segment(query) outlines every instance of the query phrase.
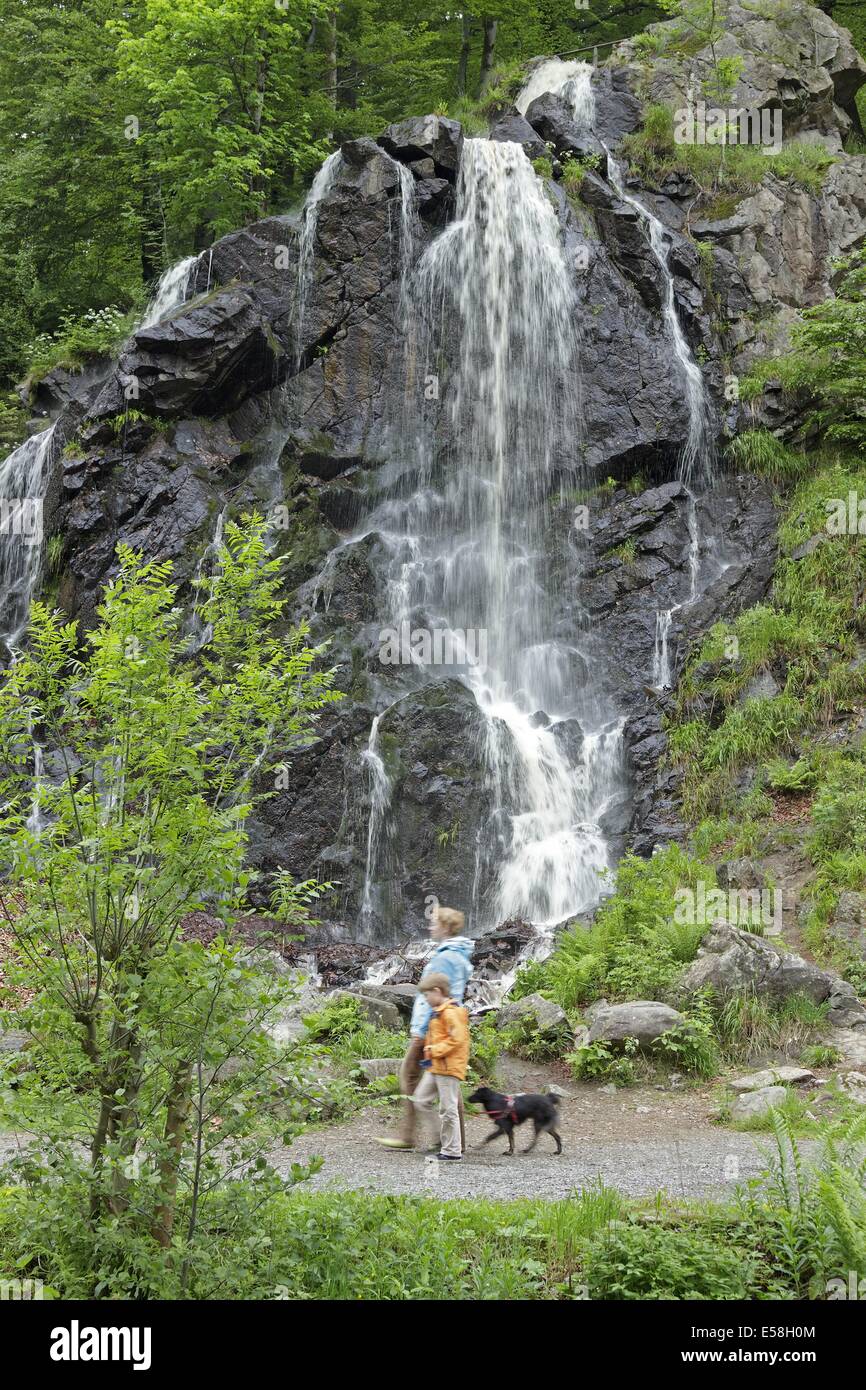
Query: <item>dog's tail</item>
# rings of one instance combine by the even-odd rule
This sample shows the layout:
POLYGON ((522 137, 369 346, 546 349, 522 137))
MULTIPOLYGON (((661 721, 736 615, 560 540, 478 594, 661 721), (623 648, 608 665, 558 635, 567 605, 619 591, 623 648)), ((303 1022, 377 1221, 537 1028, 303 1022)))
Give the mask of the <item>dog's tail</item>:
POLYGON ((549 1090, 546 1094, 547 1097, 554 1106, 558 1107, 561 1097, 558 1093, 549 1090))

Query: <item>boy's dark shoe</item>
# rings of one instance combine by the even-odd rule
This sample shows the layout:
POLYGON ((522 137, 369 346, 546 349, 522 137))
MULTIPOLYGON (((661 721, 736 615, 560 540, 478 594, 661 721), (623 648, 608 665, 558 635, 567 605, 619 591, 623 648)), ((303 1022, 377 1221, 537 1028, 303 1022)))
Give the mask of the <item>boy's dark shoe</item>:
POLYGON ((462 1161, 462 1155, 453 1155, 440 1152, 435 1157, 440 1161, 462 1161))

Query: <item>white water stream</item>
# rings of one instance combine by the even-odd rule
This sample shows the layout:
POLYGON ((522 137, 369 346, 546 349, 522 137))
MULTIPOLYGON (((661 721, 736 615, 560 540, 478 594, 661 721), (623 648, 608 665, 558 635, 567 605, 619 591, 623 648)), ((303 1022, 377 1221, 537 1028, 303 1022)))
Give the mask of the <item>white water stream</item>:
POLYGON ((554 58, 542 62, 532 71, 527 82, 519 94, 515 103, 521 114, 525 115, 532 102, 546 93, 551 93, 562 97, 570 109, 576 125, 580 128, 591 129, 593 124, 595 108, 592 80, 593 66, 583 61, 567 61, 554 58))
POLYGON ((167 269, 160 278, 153 296, 138 327, 149 328, 159 323, 183 305, 188 297, 195 269, 199 259, 199 255, 193 255, 183 259, 167 269))
MULTIPOLYGON (((423 614, 429 626, 460 634, 484 631, 488 656, 485 666, 468 664, 457 672, 470 688, 484 717, 484 759, 490 805, 489 823, 479 838, 474 926, 484 928, 518 915, 544 931, 597 901, 608 858, 600 820, 622 786, 622 722, 600 707, 590 682, 582 683, 578 651, 557 635, 555 586, 547 572, 546 541, 556 465, 577 456, 581 428, 575 298, 554 210, 520 146, 470 138, 464 143, 454 219, 424 253, 406 290, 412 316, 411 352, 426 376, 450 349, 454 356, 439 409, 448 416, 448 455, 443 460, 435 417, 415 433, 414 456, 352 540, 376 533, 385 546, 380 579, 387 601, 382 623, 397 626, 412 615, 423 614)), ((369 927, 385 850, 390 790, 378 747, 380 715, 374 723, 365 757, 370 779, 370 807, 362 921, 369 927)))
POLYGON ((659 689, 668 689, 672 682, 670 635, 674 614, 694 601, 697 595, 700 544, 695 495, 692 488, 695 483, 708 480, 710 467, 708 399, 701 371, 685 338, 676 308, 674 279, 669 264, 670 236, 661 222, 644 203, 627 190, 621 167, 608 150, 608 181, 619 198, 634 210, 645 227, 650 248, 659 267, 663 286, 663 314, 670 342, 679 366, 689 418, 689 432, 678 463, 678 475, 688 491, 687 523, 689 532, 689 593, 679 604, 657 612, 652 682, 659 689))
POLYGON ((0 465, 0 646, 8 654, 18 643, 26 630, 32 598, 39 578, 43 548, 43 501, 54 430, 52 426, 24 441, 0 465))

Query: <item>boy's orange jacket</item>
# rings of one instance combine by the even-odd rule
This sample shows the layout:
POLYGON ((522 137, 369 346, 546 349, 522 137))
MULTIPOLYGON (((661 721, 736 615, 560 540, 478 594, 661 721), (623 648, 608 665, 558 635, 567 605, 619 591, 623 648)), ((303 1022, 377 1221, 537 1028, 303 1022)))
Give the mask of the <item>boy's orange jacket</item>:
POLYGON ((432 1012, 427 1035, 425 1055, 432 1060, 432 1070, 434 1074, 453 1076, 461 1080, 465 1079, 470 1049, 468 1010, 448 1000, 432 1012))

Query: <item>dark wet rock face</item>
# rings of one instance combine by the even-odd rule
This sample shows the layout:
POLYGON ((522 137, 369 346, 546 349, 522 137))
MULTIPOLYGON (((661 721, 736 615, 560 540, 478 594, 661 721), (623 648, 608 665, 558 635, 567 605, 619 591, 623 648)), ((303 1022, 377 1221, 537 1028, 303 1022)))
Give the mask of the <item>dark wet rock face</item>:
MULTIPOLYGON (((467 688, 452 672, 405 695, 381 717, 377 752, 390 785, 388 808, 377 824, 377 881, 366 885, 372 794, 369 747, 372 720, 403 690, 377 659, 384 535, 363 521, 405 457, 407 432, 423 393, 422 365, 407 348, 400 276, 453 218, 464 131, 455 121, 430 115, 397 122, 378 138, 348 141, 318 207, 299 311, 300 234, 296 218, 274 216, 223 238, 199 257, 187 303, 158 325, 137 331, 117 358, 77 374, 52 372, 38 388, 35 410, 61 416, 64 447, 54 461, 46 520, 68 538, 59 600, 70 614, 90 623, 120 541, 172 562, 182 586, 190 579, 223 510, 282 512, 273 532, 294 614, 309 616, 315 640, 327 639, 344 702, 325 711, 315 733, 251 824, 250 861, 266 875, 280 865, 302 879, 315 872, 338 884, 338 901, 319 934, 324 950, 349 935, 371 947, 422 931, 427 894, 465 906, 481 859, 494 851, 500 828, 482 749, 488 725, 467 688)), ((766 595, 774 568, 776 517, 770 488, 752 478, 731 476, 724 463, 725 431, 761 420, 792 429, 791 402, 770 388, 749 417, 724 395, 727 373, 746 369, 775 334, 783 338, 798 308, 828 294, 827 259, 866 237, 863 159, 841 156, 818 193, 771 175, 727 217, 701 222, 691 217, 697 188, 687 174, 669 174, 653 187, 626 184, 666 225, 676 313, 706 385, 717 480, 689 491, 676 479, 689 421, 685 384, 663 315, 663 281, 642 220, 611 188, 601 140, 613 149, 640 124, 645 104, 678 90, 683 64, 664 54, 650 66, 625 47, 595 76, 596 134, 579 131, 559 96, 544 95, 526 113, 501 105, 492 116, 492 138, 520 143, 529 157, 581 158, 582 178, 546 181, 574 288, 581 423, 554 469, 545 509, 544 543, 557 638, 573 652, 567 678, 578 693, 591 678, 612 721, 624 721, 625 776, 601 826, 615 855, 630 844, 643 853, 682 833, 676 775, 664 766, 663 718, 672 694, 652 686, 659 612, 670 610, 669 679, 675 685, 693 640, 766 595), (693 534, 699 535, 697 592, 691 594, 693 534)), ((799 19, 775 74, 763 38, 741 74, 742 95, 787 100, 785 83, 800 81, 797 129, 846 130, 859 69, 834 25, 818 16, 828 44, 817 74, 794 78, 799 19)), ((508 923, 476 957, 482 976, 509 967, 525 942, 524 925, 508 923)), ((449 413, 437 415, 433 474, 462 456, 449 413)), ((444 375, 460 357, 456 325, 445 323, 441 367, 444 375)), ((555 737, 576 752, 585 734, 575 719, 555 726, 555 737)))

